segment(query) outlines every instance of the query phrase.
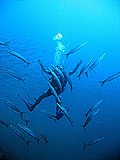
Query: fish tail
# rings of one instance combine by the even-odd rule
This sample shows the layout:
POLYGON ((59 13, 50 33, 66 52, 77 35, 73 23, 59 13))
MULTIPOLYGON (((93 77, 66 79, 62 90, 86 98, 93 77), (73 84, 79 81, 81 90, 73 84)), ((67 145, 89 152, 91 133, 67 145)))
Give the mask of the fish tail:
POLYGON ((28 62, 26 63, 29 65, 32 63, 28 62))
POLYGON ((70 91, 73 91, 74 89, 74 87, 72 85, 70 88, 70 91))
POLYGON ((6 124, 6 127, 9 128, 10 124, 6 124))
POLYGON ((66 54, 66 60, 68 58, 69 54, 66 54))
POLYGON ((53 119, 56 124, 57 124, 57 120, 55 116, 51 116, 55 119, 53 119))
POLYGON ((25 85, 25 80, 27 79, 23 78, 25 79, 21 79, 21 80, 25 85))
POLYGON ((85 143, 81 143, 83 144, 83 150, 85 150, 87 145, 85 143))
POLYGON ((67 53, 63 54, 64 55, 66 56, 66 60, 68 58, 69 54, 70 53, 65 54, 67 53))
POLYGON ((71 125, 73 128, 73 122, 75 121, 71 121, 71 125))
POLYGON ((35 101, 38 101, 36 100, 38 99, 34 98, 35 101))
POLYGON ((12 128, 13 126, 10 124, 9 126, 12 128))
POLYGON ((21 116, 23 117, 26 112, 21 112, 21 116))
POLYGON ((80 80, 81 79, 81 75, 77 75, 79 76, 75 76, 80 80))
POLYGON ((26 127, 30 121, 31 120, 26 120, 26 127))
POLYGON ((86 77, 88 78, 88 72, 85 72, 86 77))
POLYGON ((39 145, 39 143, 40 139, 37 140, 37 145, 39 145))
POLYGON ((103 80, 99 81, 98 83, 101 83, 101 88, 105 83, 105 81, 101 81, 103 80))
POLYGON ((86 133, 86 130, 85 125, 81 125, 83 128, 86 133))
POLYGON ((46 146, 47 146, 48 142, 47 140, 46 142, 46 146))
POLYGON ((29 147, 29 143, 32 141, 29 140, 26 142, 28 147, 29 147))
POLYGON ((45 140, 45 144, 47 147, 48 141, 48 140, 45 140))

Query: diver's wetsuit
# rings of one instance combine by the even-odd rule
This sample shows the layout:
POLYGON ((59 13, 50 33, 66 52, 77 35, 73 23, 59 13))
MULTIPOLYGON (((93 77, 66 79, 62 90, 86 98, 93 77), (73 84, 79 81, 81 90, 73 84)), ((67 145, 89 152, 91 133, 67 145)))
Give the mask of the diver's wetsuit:
MULTIPOLYGON (((61 78, 60 75, 57 75, 61 83, 62 87, 62 93, 61 91, 59 87, 58 87, 56 82, 52 76, 49 80, 50 83, 54 88, 57 94, 59 95, 64 92, 67 82, 67 80, 65 76, 64 75, 64 79, 61 78)), ((51 89, 46 90, 39 98, 38 98, 34 104, 30 106, 29 110, 32 111, 33 111, 33 110, 43 99, 48 97, 54 94, 51 92, 51 89)), ((57 110, 58 106, 56 109, 56 112, 58 112, 58 108, 57 110)), ((56 102, 57 103, 58 103, 57 99, 56 102)))

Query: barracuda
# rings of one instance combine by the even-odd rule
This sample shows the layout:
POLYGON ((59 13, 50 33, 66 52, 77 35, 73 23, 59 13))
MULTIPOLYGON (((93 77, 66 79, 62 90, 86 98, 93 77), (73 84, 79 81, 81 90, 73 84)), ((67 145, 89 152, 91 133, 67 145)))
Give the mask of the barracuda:
POLYGON ((34 139, 38 141, 38 145, 39 144, 39 140, 40 140, 37 136, 37 134, 31 129, 26 126, 22 125, 23 124, 18 124, 19 127, 29 135, 34 138, 34 139))
POLYGON ((20 54, 11 50, 10 50, 6 52, 16 57, 29 65, 31 63, 29 62, 20 54))
POLYGON ((85 132, 86 130, 87 125, 92 121, 92 120, 95 116, 100 110, 101 109, 96 109, 98 110, 93 112, 95 113, 90 114, 90 117, 89 115, 83 125, 81 125, 83 128, 85 132))
POLYGON ((28 147, 29 147, 29 143, 32 141, 26 139, 20 131, 12 125, 10 125, 10 126, 16 134, 18 136, 24 141, 25 141, 28 147))
POLYGON ((62 92, 62 86, 60 81, 58 77, 55 73, 54 71, 53 71, 49 68, 50 71, 58 86, 61 92, 62 92))
POLYGON ((83 150, 85 150, 87 146, 88 147, 89 147, 103 140, 105 138, 103 137, 98 139, 97 139, 93 141, 91 141, 87 144, 83 143, 83 150))
POLYGON ((69 114, 68 116, 68 111, 63 107, 59 104, 57 102, 57 105, 64 113, 67 118, 71 124, 72 128, 73 127, 73 123, 74 121, 70 119, 69 114))

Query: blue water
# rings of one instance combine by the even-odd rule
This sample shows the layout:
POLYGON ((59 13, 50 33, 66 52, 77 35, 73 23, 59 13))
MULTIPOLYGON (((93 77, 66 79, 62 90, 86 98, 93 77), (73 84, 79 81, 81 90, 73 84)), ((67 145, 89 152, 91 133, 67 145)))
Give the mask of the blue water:
MULTIPOLYGON (((119 71, 120 71, 120 4, 119 0, 46 0, 42 1, 38 0, 0 0, 0 41, 6 42, 10 41, 9 46, 13 51, 20 53, 32 64, 28 65, 17 58, 11 55, 6 52, 6 47, 0 45, 0 66, 12 71, 16 74, 25 79, 25 84, 0 70, 0 97, 8 100, 15 104, 17 107, 26 112, 26 116, 30 121, 28 126, 34 130, 41 129, 49 139, 47 147, 42 139, 38 146, 36 141, 23 132, 24 135, 32 140, 29 149, 27 146, 13 131, 10 127, 8 128, 0 124, 0 142, 8 151, 13 152, 11 159, 20 160, 89 160, 120 160, 120 144, 120 97, 120 76, 113 81, 106 83, 102 88, 98 82, 119 71), (55 114, 55 97, 50 97, 44 100, 38 105, 33 112, 28 111, 24 103, 19 99, 18 94, 20 94, 31 103, 34 103, 34 98, 38 98, 48 87, 46 82, 42 75, 41 69, 37 61, 41 59, 46 66, 51 68, 51 64, 55 64, 54 57, 57 42, 52 39, 57 33, 60 33, 64 36, 61 42, 65 47, 65 52, 87 41, 88 42, 86 46, 72 55, 72 53, 66 61, 64 55, 65 67, 70 72, 81 58, 83 63, 75 74, 71 77, 74 89, 71 93, 69 84, 62 96, 62 105, 70 107, 69 116, 75 121, 73 128, 71 126, 68 120, 64 117, 56 124, 51 120, 40 113, 39 108, 40 107, 44 108, 48 113, 55 114), (104 101, 99 105, 100 111, 87 127, 86 133, 81 126, 86 118, 83 115, 89 108, 102 99, 104 101), (95 60, 99 59, 105 52, 105 56, 92 72, 91 70, 88 79, 84 74, 79 80, 77 77, 81 67, 89 61, 95 55, 95 60), (90 141, 104 136, 104 140, 92 146, 88 147, 88 150, 83 150, 83 142, 87 143, 90 141)), ((17 123, 26 124, 19 119, 6 103, 0 100, 0 119, 11 124, 20 130, 17 123)))

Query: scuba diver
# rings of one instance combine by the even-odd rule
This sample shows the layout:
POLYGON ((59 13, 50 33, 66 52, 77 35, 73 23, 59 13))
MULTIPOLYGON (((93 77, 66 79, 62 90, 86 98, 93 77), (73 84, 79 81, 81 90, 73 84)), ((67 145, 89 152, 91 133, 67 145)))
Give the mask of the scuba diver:
MULTIPOLYGON (((53 95, 54 97, 55 95, 56 100, 56 104, 58 103, 61 104, 61 95, 64 91, 66 87, 67 82, 68 82, 71 88, 72 91, 73 86, 72 88, 72 83, 70 79, 70 76, 74 74, 82 63, 82 60, 80 60, 72 71, 68 73, 64 68, 62 65, 53 66, 52 64, 52 67, 53 69, 48 68, 48 69, 45 68, 41 60, 38 60, 38 64, 39 63, 42 70, 42 74, 43 72, 51 76, 47 81, 49 85, 50 88, 43 93, 38 99, 35 99, 35 103, 33 104, 28 103, 27 101, 23 99, 23 97, 18 94, 19 98, 23 100, 22 101, 26 104, 27 108, 31 111, 35 110, 34 109, 43 99, 53 95)), ((56 105, 56 116, 53 116, 58 120, 62 118, 64 114, 58 106, 56 105)), ((67 111, 70 109, 66 108, 67 111)), ((44 74, 43 75, 45 78, 44 74)))
MULTIPOLYGON (((42 73, 45 79, 46 79, 49 86, 49 89, 47 90, 37 99, 33 98, 35 99, 35 103, 33 104, 31 104, 24 99, 23 98, 23 97, 18 94, 19 98, 24 102, 29 110, 29 111, 33 111, 40 102, 44 99, 48 97, 53 95, 56 99, 56 116, 52 116, 55 118, 59 120, 60 119, 65 115, 63 111, 59 108, 57 104, 61 105, 61 98, 62 94, 65 90, 67 83, 68 83, 72 91, 73 88, 71 78, 70 80, 70 76, 74 74, 82 63, 82 60, 79 61, 75 67, 71 72, 66 71, 66 70, 63 66, 58 64, 57 66, 51 65, 52 66, 52 70, 51 68, 46 69, 43 64, 41 60, 39 58, 38 63, 39 63, 42 70, 42 73), (51 76, 49 79, 50 80, 47 80, 43 73, 45 73, 51 76)), ((84 46, 88 43, 86 42, 81 45, 77 46, 79 47, 74 48, 71 50, 66 54, 65 53, 67 59, 68 57, 68 56, 78 51, 84 46)), ((66 112, 67 111, 70 109, 66 108, 66 112)))

